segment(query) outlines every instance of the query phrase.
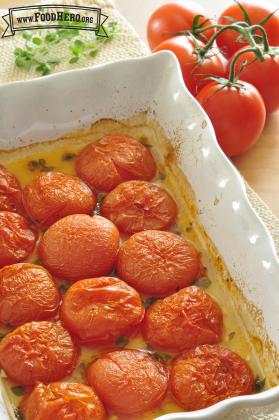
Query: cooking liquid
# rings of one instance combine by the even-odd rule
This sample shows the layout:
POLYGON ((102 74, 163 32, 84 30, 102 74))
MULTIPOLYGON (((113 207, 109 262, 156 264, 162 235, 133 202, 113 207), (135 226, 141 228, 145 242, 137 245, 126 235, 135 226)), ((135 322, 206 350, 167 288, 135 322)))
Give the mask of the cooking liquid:
MULTIPOLYGON (((172 231, 193 242, 202 253, 202 260, 206 270, 206 280, 201 282, 201 287, 217 301, 222 309, 224 318, 224 332, 221 344, 242 356, 250 365, 256 377, 264 377, 263 369, 259 364, 254 344, 249 340, 242 324, 235 311, 229 302, 224 286, 220 280, 216 267, 212 262, 213 258, 207 250, 205 250, 201 240, 201 235, 197 233, 198 225, 189 211, 189 200, 177 188, 177 177, 184 177, 178 172, 174 175, 165 163, 171 157, 171 148, 165 139, 165 160, 160 157, 160 150, 156 146, 159 135, 155 126, 149 124, 139 116, 121 123, 110 120, 102 120, 92 126, 90 130, 77 132, 51 142, 46 142, 21 148, 16 150, 0 153, 0 162, 18 178, 23 186, 28 184, 40 171, 32 168, 32 161, 45 160, 45 166, 54 168, 53 170, 62 172, 71 175, 75 174, 74 164, 75 156, 85 145, 107 134, 121 134, 134 137, 151 149, 157 162, 158 170, 153 182, 168 190, 177 203, 179 211, 177 223, 172 227, 172 231), (170 156, 166 158, 167 150, 170 156)), ((79 360, 77 366, 72 374, 63 380, 67 382, 78 382, 85 383, 85 375, 86 367, 103 352, 118 348, 112 346, 104 348, 88 347, 82 346, 79 360)), ((165 414, 184 410, 176 404, 169 393, 160 406, 143 414, 130 416, 120 416, 110 412, 109 420, 150 420, 165 414)), ((6 378, 3 372, 2 374, 5 392, 13 407, 17 407, 22 397, 15 395, 11 388, 16 385, 6 378)), ((125 348, 132 349, 147 349, 147 344, 143 339, 139 331, 128 339, 129 341, 125 348)), ((56 279, 62 294, 71 283, 56 279)), ((36 249, 28 261, 35 263, 39 263, 36 249)), ((0 328, 0 332, 6 333, 8 328, 0 328)), ((100 199, 105 194, 98 194, 100 199)), ((176 355, 168 352, 171 357, 176 355)), ((143 296, 144 301, 149 296, 143 296)), ((54 319, 58 320, 58 316, 54 319)))

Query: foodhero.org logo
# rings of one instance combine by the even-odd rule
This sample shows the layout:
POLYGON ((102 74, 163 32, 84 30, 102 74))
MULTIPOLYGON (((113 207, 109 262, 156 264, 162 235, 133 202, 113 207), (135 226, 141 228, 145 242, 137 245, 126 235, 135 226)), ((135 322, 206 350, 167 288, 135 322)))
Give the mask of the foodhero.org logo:
POLYGON ((108 37, 103 24, 109 17, 101 13, 101 8, 80 6, 56 5, 50 5, 31 6, 10 8, 8 14, 1 16, 7 26, 1 37, 6 37, 15 35, 16 32, 20 31, 36 29, 48 29, 55 28, 74 29, 94 31, 98 37, 108 37))

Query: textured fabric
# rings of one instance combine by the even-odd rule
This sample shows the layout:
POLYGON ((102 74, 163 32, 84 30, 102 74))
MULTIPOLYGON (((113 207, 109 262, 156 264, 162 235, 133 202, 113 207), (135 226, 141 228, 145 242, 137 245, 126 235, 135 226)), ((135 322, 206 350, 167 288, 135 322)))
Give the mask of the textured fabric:
MULTIPOLYGON (((60 0, 58 1, 51 1, 52 4, 68 4, 102 7, 102 13, 109 15, 109 19, 118 21, 119 32, 114 37, 112 41, 103 46, 97 56, 93 58, 85 56, 77 63, 73 65, 66 60, 55 67, 55 73, 69 69, 85 67, 89 67, 98 64, 102 64, 127 58, 141 56, 149 53, 148 49, 138 36, 135 31, 119 13, 110 0, 95 0, 94 2, 89 0, 60 0)), ((0 83, 10 82, 11 81, 31 79, 39 75, 35 72, 27 72, 18 68, 14 64, 14 48, 24 46, 24 41, 21 35, 18 34, 10 38, 0 39, 0 83)), ((274 240, 277 252, 279 255, 279 219, 276 218, 267 206, 251 188, 246 182, 246 187, 249 200, 256 211, 268 228, 274 240)), ((257 416, 253 415, 249 416, 249 420, 279 420, 279 413, 273 414, 265 414, 257 416)), ((67 55, 68 48, 65 42, 65 45, 58 45, 59 56, 67 55)), ((90 40, 92 34, 85 31, 81 36, 86 40, 90 40)), ((241 415, 235 418, 243 420, 248 420, 248 417, 241 415)), ((3 29, 3 25, 1 21, 0 26, 1 33, 3 29)), ((5 10, 1 10, 1 16, 5 14, 5 10)), ((49 4, 49 1, 42 1, 41 3, 49 4)))

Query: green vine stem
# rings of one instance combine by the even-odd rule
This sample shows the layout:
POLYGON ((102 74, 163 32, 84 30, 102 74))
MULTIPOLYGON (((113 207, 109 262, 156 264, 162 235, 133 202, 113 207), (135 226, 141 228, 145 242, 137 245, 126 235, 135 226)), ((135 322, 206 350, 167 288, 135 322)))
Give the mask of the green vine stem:
POLYGON ((266 32, 262 25, 257 24, 255 24, 246 29, 252 34, 254 30, 258 30, 257 29, 262 33, 263 47, 264 52, 267 53, 269 50, 269 45, 266 32))
POLYGON ((234 84, 235 82, 236 77, 235 76, 235 66, 237 61, 239 57, 245 53, 250 52, 254 52, 255 54, 256 55, 258 48, 252 47, 242 50, 238 51, 235 55, 231 62, 230 67, 228 80, 230 85, 234 84))
MULTIPOLYGON (((214 42, 220 34, 227 30, 234 30, 244 36, 247 40, 251 46, 257 49, 257 54, 256 54, 259 59, 263 60, 263 55, 261 51, 253 37, 252 33, 250 31, 250 27, 248 28, 244 28, 241 26, 237 24, 233 24, 231 25, 226 25, 224 26, 213 35, 210 40, 206 43, 204 47, 199 50, 199 54, 200 56, 204 56, 209 49, 210 49, 214 42)), ((267 39, 265 30, 263 29, 262 34, 263 32, 263 38, 265 37, 267 43, 267 39)))
POLYGON ((194 29, 182 30, 173 32, 169 32, 170 34, 175 35, 186 35, 193 34, 193 35, 197 34, 201 34, 206 31, 212 29, 221 28, 225 26, 223 25, 218 24, 214 24, 202 28, 194 29))
MULTIPOLYGON (((182 30, 173 32, 169 32, 170 34, 175 35, 190 35, 188 34, 198 35, 202 34, 208 30, 213 29, 220 29, 225 28, 232 25, 213 24, 211 25, 210 25, 198 28, 194 28, 186 30, 182 30)), ((246 22, 240 22, 241 21, 237 22, 237 24, 238 26, 249 27, 249 24, 246 22)))

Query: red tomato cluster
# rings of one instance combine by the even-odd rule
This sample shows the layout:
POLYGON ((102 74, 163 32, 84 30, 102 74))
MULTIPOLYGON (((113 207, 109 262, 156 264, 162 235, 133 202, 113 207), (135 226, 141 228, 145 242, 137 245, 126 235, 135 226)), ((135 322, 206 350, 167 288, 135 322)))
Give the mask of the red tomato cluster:
POLYGON ((136 140, 123 136, 108 136, 86 146, 77 156, 76 169, 82 179, 57 172, 41 173, 22 189, 18 180, 1 166, 0 185, 6 185, 2 190, 1 202, 14 211, 18 202, 22 203, 26 217, 12 211, 0 211, 0 323, 11 329, 0 342, 0 366, 12 381, 27 388, 27 393, 19 406, 26 420, 48 419, 104 420, 108 418, 107 411, 126 416, 139 415, 160 405, 169 391, 181 407, 194 410, 206 407, 223 399, 252 392, 253 375, 249 366, 240 356, 218 345, 223 337, 223 315, 220 306, 207 292, 192 283, 204 273, 201 255, 191 242, 174 233, 166 231, 176 222, 178 208, 170 193, 151 181, 158 171, 151 151, 136 140), (79 366, 80 348, 83 344, 101 349, 100 357, 90 361, 84 374, 86 383, 61 382, 79 366), (139 334, 146 340, 146 349, 123 349, 130 337, 139 334), (173 362, 166 364, 160 356, 159 350, 172 352, 173 362), (33 252, 38 252, 43 266, 30 263, 33 252), (58 286, 61 279, 68 281, 67 292, 60 294, 58 286), (88 215, 96 207, 101 214, 88 215), (107 195, 99 201, 101 191, 106 191, 107 195), (120 247, 120 232, 124 241, 120 247))
POLYGON ((229 156, 234 156, 245 152, 253 146, 259 138, 264 127, 266 114, 274 111, 279 108, 279 12, 271 5, 265 2, 261 4, 256 1, 246 1, 236 2, 223 11, 215 24, 210 20, 207 13, 194 3, 186 0, 175 3, 165 4, 154 12, 148 21, 147 32, 149 44, 153 52, 164 50, 172 51, 176 56, 179 62, 186 87, 195 96, 207 113, 215 129, 217 139, 224 152, 229 156))

